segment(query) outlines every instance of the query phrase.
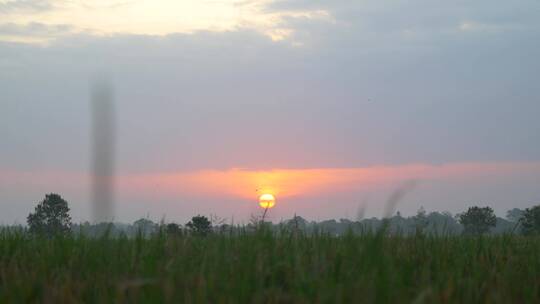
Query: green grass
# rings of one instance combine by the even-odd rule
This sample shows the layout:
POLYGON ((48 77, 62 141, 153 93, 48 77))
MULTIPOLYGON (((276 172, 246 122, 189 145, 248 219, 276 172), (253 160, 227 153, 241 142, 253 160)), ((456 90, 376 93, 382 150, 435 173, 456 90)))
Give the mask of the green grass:
POLYGON ((48 302, 53 303, 86 302, 107 303, 111 302, 234 303, 340 303, 375 302, 388 303, 405 302, 426 303, 441 302, 540 303, 540 239, 514 236, 497 236, 480 238, 419 236, 415 237, 385 236, 370 233, 337 237, 319 234, 309 236, 285 233, 278 236, 268 231, 201 237, 156 235, 149 238, 91 238, 79 237, 57 238, 33 238, 29 234, 3 231, 0 235, 0 303, 48 302))

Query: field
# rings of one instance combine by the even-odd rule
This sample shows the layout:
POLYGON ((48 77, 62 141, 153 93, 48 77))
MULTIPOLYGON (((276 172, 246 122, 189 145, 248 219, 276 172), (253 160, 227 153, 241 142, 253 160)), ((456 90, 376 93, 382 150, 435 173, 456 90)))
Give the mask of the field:
POLYGON ((443 237, 417 235, 412 237, 392 236, 374 233, 336 237, 325 234, 274 233, 263 230, 253 233, 217 234, 204 237, 158 234, 150 237, 116 238, 105 236, 98 238, 76 237, 36 238, 25 233, 4 231, 0 236, 0 303, 40 302, 57 303, 85 302, 104 303, 114 302, 227 303, 347 303, 361 302, 462 303, 468 302, 507 303, 540 303, 540 239, 506 235, 473 238, 454 236, 443 237))

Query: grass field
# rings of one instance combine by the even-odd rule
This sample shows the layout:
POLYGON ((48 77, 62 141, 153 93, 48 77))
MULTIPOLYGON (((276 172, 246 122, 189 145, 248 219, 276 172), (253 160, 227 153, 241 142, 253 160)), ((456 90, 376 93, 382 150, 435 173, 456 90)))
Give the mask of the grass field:
POLYGON ((25 233, 3 231, 0 236, 0 303, 44 302, 55 303, 88 302, 103 303, 114 302, 231 303, 338 303, 375 302, 388 303, 405 302, 422 303, 445 302, 525 303, 540 302, 540 239, 514 236, 495 236, 475 238, 417 236, 413 237, 385 236, 370 233, 337 237, 321 234, 307 235, 288 233, 276 234, 265 230, 254 233, 242 233, 233 236, 224 234, 205 237, 156 235, 148 238, 87 238, 83 237, 35 238, 25 233))

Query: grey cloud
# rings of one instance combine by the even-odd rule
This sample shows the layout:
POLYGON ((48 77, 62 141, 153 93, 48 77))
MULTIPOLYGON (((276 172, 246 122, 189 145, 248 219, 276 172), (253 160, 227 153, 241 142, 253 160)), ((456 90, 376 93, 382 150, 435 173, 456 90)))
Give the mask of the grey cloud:
MULTIPOLYGON (((489 29, 493 32, 510 31, 538 31, 540 27, 540 3, 532 0, 524 0, 515 2, 501 1, 429 1, 425 0, 415 1, 394 1, 390 2, 370 1, 347 1, 343 0, 327 1, 286 1, 273 1, 267 5, 266 10, 270 12, 293 10, 304 11, 325 10, 334 18, 334 23, 318 26, 325 30, 319 34, 327 34, 331 32, 336 39, 352 39, 369 40, 373 46, 378 41, 394 40, 404 34, 410 37, 420 38, 424 41, 415 40, 424 43, 437 40, 438 36, 443 38, 460 32, 460 27, 464 24, 474 25, 469 29, 489 29)), ((289 18, 288 23, 297 30, 316 36, 317 32, 311 32, 317 20, 306 21, 301 18, 289 18)))
POLYGON ((52 1, 46 0, 7 0, 9 1, 0 3, 0 14, 4 13, 23 12, 37 12, 50 10, 54 8, 52 1))
POLYGON ((535 80, 539 78, 540 63, 536 58, 540 51, 539 32, 533 25, 509 32, 441 32, 441 28, 458 22, 453 12, 466 11, 471 20, 504 20, 503 9, 470 10, 467 4, 452 4, 447 17, 442 9, 420 11, 420 5, 399 7, 368 3, 373 15, 362 21, 355 17, 362 9, 347 2, 321 2, 322 8, 334 9, 338 23, 300 18, 284 20, 296 30, 293 38, 306 43, 297 48, 288 41, 274 42, 257 32, 248 30, 220 33, 175 34, 164 37, 121 35, 106 37, 76 34, 61 38, 46 48, 5 43, 0 45, 0 56, 11 66, 0 73, 0 82, 4 85, 2 121, 6 127, 0 131, 8 146, 3 161, 3 167, 51 167, 84 168, 88 138, 88 80, 95 71, 107 70, 114 76, 120 109, 119 126, 121 166, 129 171, 243 167, 335 167, 422 162, 442 163, 456 161, 538 160, 540 147, 538 135, 530 130, 540 129, 535 113, 540 112, 539 93, 535 80), (401 24, 409 20, 420 20, 409 36, 388 23, 401 24), (58 155, 47 151, 50 140, 58 145, 58 155), (68 139, 74 149, 62 150, 63 139, 68 139), (269 143, 261 151, 259 143, 269 143), (399 11, 404 15, 394 20, 399 11))
POLYGON ((0 75, 0 82, 6 86, 3 96, 2 135, 8 147, 3 157, 4 167, 66 167, 74 169, 84 169, 88 137, 87 81, 93 72, 107 69, 114 77, 119 105, 119 140, 120 166, 129 171, 243 167, 330 167, 359 166, 385 163, 440 162, 487 160, 537 160, 540 152, 537 135, 529 131, 540 128, 534 113, 539 111, 538 90, 534 81, 540 69, 534 55, 540 47, 530 34, 505 38, 468 36, 444 42, 437 48, 370 52, 355 40, 344 40, 319 46, 292 47, 287 42, 275 43, 254 31, 224 33, 201 33, 194 35, 172 35, 167 37, 127 36, 100 38, 89 36, 69 36, 46 48, 20 46, 0 47, 12 62, 22 62, 23 66, 0 75), (513 45, 527 45, 525 49, 513 45))
POLYGON ((29 36, 32 37, 53 37, 69 33, 73 30, 73 26, 66 24, 61 24, 51 25, 35 22, 24 24, 24 25, 12 23, 8 23, 0 24, 0 35, 20 36, 25 37, 29 36))

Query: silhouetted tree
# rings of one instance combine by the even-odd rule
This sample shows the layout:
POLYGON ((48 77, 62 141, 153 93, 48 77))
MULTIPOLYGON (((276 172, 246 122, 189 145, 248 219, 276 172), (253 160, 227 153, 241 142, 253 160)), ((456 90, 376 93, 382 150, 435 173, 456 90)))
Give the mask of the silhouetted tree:
POLYGON ((285 221, 285 223, 287 226, 288 227, 294 231, 305 230, 306 227, 308 222, 303 218, 301 216, 297 216, 296 213, 293 218, 289 220, 285 221))
POLYGON ((414 228, 416 233, 423 233, 429 224, 429 221, 427 217, 427 214, 423 206, 417 211, 417 213, 413 218, 414 224, 414 228))
POLYGON ((525 212, 524 210, 516 208, 514 208, 512 209, 507 211, 506 217, 509 221, 514 222, 518 222, 521 218, 525 212))
POLYGON ((177 235, 181 233, 181 230, 179 225, 175 223, 170 223, 166 225, 166 230, 167 234, 172 235, 177 235))
POLYGON ((57 234, 65 234, 70 232, 71 220, 68 204, 60 195, 52 193, 46 195, 44 200, 39 203, 35 208, 34 213, 30 213, 27 218, 27 222, 29 226, 29 232, 36 234, 41 234, 49 236, 57 234))
POLYGON ((489 232, 490 228, 496 226, 496 217, 492 208, 488 207, 479 207, 475 206, 469 208, 466 212, 459 215, 459 221, 464 227, 464 233, 467 234, 478 235, 489 232))
POLYGON ((520 221, 521 223, 521 232, 526 235, 535 234, 540 234, 540 204, 531 208, 526 208, 520 221))
POLYGON ((192 217, 191 221, 189 221, 186 225, 192 232, 194 234, 204 236, 208 234, 212 231, 212 225, 210 221, 207 217, 199 215, 192 217))
POLYGON ((133 223, 133 225, 136 229, 138 234, 138 232, 140 232, 144 235, 149 235, 153 233, 158 229, 158 225, 152 221, 146 218, 141 218, 133 223))

